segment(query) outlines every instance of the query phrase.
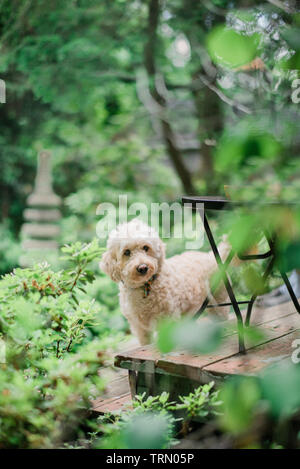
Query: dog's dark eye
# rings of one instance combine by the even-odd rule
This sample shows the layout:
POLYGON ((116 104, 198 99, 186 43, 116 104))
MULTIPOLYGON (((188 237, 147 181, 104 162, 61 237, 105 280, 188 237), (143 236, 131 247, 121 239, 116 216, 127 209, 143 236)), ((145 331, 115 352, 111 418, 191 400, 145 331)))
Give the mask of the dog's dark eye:
POLYGON ((130 250, 128 249, 126 249, 123 254, 126 256, 130 256, 130 250))
POLYGON ((145 245, 144 247, 143 245, 143 250, 147 252, 149 249, 149 247, 145 245))

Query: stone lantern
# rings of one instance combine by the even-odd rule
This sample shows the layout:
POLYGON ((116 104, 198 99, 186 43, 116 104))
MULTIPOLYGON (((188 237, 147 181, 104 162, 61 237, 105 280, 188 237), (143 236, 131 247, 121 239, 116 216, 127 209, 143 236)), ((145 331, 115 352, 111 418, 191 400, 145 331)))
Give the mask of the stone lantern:
POLYGON ((57 261, 58 253, 58 245, 57 238, 59 234, 59 227, 58 222, 61 218, 61 214, 59 208, 61 204, 61 198, 55 194, 52 188, 51 168, 50 164, 51 156, 50 152, 43 150, 38 154, 38 163, 36 179, 33 193, 27 198, 27 207, 24 211, 24 218, 26 221, 23 225, 21 230, 22 240, 22 247, 23 253, 20 260, 21 266, 28 266, 34 264, 32 263, 47 261, 52 263, 57 261))

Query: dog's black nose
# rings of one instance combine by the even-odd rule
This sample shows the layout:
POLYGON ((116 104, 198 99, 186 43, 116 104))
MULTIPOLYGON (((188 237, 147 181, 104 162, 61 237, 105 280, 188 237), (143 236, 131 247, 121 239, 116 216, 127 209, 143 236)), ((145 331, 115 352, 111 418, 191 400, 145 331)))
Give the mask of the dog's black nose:
POLYGON ((140 265, 136 268, 139 273, 143 275, 145 275, 146 274, 148 270, 148 266, 146 264, 142 264, 140 265))

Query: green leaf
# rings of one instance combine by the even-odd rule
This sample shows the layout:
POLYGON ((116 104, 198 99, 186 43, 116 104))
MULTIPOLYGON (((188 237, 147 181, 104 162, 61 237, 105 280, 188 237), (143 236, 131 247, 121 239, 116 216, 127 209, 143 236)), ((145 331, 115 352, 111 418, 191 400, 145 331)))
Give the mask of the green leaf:
POLYGON ((124 440, 128 449, 162 449, 166 447, 169 440, 168 430, 169 426, 169 422, 166 416, 148 413, 146 414, 134 416, 123 431, 124 436, 124 440))
POLYGON ((231 68, 235 68, 251 62, 257 54, 260 36, 256 33, 250 36, 246 36, 245 34, 240 34, 235 31, 224 26, 217 26, 207 35, 206 42, 208 51, 215 63, 231 68))
POLYGON ((283 29, 281 32, 281 36, 286 40, 290 47, 292 47, 295 51, 299 51, 300 49, 300 39, 299 28, 295 27, 290 27, 283 29))
POLYGON ((195 353, 209 353, 216 349, 221 344, 222 338, 222 328, 218 323, 210 321, 202 320, 198 322, 192 319, 188 320, 182 320, 177 322, 165 321, 159 325, 158 331, 157 346, 162 353, 167 353, 173 350, 180 350, 189 351, 195 353))
POLYGON ((278 247, 277 258, 277 264, 284 272, 288 272, 294 269, 300 269, 300 241, 294 241, 289 243, 280 243, 278 247))
POLYGON ((300 387, 300 366, 285 361, 266 370, 261 377, 261 385, 263 398, 269 403, 272 414, 277 417, 290 415, 300 408, 300 395, 299 391, 300 387))
POLYGON ((255 418, 255 412, 261 395, 259 385, 257 379, 247 378, 235 378, 230 380, 222 386, 220 393, 220 397, 223 402, 222 406, 222 414, 220 417, 221 424, 224 429, 234 434, 238 434, 249 429, 255 418))
POLYGON ((300 51, 298 50, 287 60, 283 60, 278 63, 278 66, 284 70, 300 70, 300 51))
POLYGON ((263 280, 262 276, 258 270, 257 267, 252 264, 249 264, 248 266, 243 269, 243 273, 242 274, 244 282, 246 287, 252 295, 256 295, 256 296, 264 294, 266 291, 266 286, 264 281, 263 280))
POLYGON ((158 330, 157 343, 158 347, 162 354, 163 353, 167 353, 172 351, 176 346, 176 344, 174 334, 176 330, 177 325, 174 321, 170 320, 165 320, 160 323, 158 330))

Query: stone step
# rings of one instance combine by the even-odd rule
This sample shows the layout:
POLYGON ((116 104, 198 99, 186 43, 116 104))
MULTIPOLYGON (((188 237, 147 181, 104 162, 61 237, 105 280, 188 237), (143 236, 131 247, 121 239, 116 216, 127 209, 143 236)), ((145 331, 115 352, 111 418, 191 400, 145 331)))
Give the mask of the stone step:
POLYGON ((35 237, 40 238, 54 238, 59 235, 60 229, 58 225, 53 224, 49 224, 43 223, 45 224, 31 223, 24 223, 22 227, 22 233, 28 236, 35 238, 35 237))
POLYGON ((28 250, 54 250, 58 249, 58 244, 56 241, 50 240, 39 240, 27 239, 29 240, 24 240, 22 243, 22 248, 28 250))
POLYGON ((29 221, 40 222, 52 222, 60 220, 61 216, 60 211, 57 209, 41 209, 29 208, 24 210, 24 216, 25 220, 29 221))

